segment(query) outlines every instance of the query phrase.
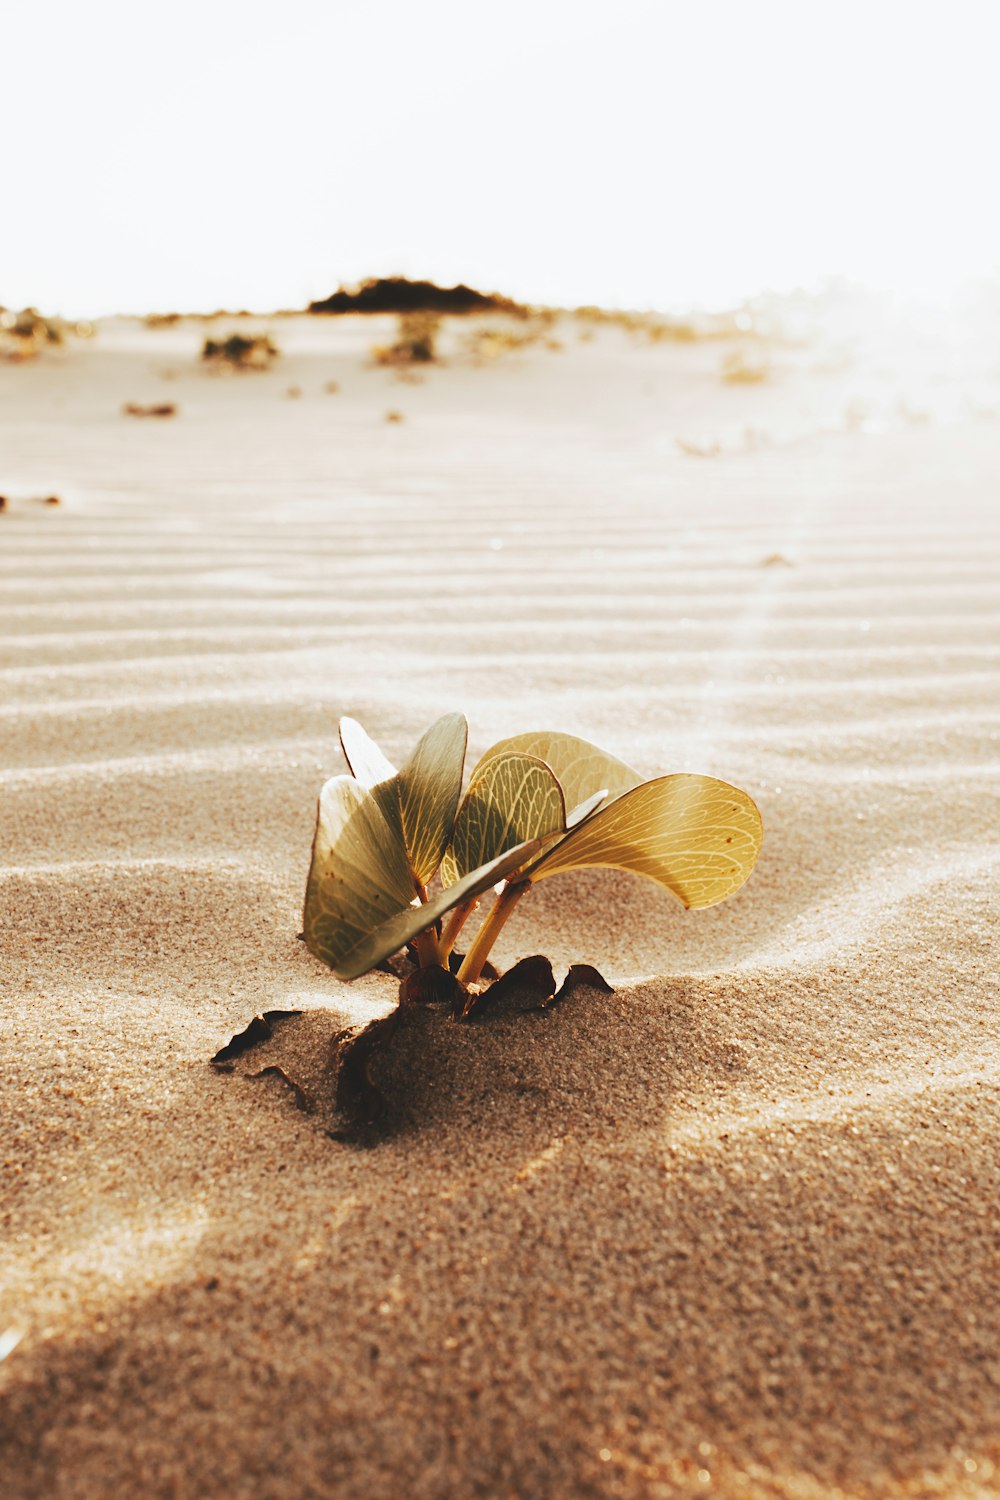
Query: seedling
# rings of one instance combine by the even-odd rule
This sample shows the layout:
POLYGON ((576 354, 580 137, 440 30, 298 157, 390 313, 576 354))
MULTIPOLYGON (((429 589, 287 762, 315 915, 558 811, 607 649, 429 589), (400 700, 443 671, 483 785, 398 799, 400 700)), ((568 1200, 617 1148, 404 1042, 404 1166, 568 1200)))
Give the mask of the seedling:
MULTIPOLYGON (((631 767, 587 741, 565 733, 538 731, 503 739, 482 755, 462 795, 468 724, 455 712, 432 724, 398 772, 354 719, 341 720, 340 737, 350 773, 332 777, 321 790, 305 903, 303 941, 345 982, 382 967, 400 979, 398 1006, 387 1015, 334 1036, 332 1061, 337 1111, 349 1129, 385 1124, 386 1102, 380 1088, 379 1064, 402 1025, 443 1004, 455 1020, 466 1021, 511 1000, 521 1009, 547 1010, 578 986, 609 992, 607 982, 590 965, 573 965, 558 992, 548 958, 534 954, 501 976, 488 960, 494 943, 520 901, 539 881, 574 869, 603 866, 638 874, 662 885, 688 908, 712 907, 741 887, 754 867, 763 837, 759 812, 747 793, 711 777, 682 773, 643 781, 631 767), (456 942, 481 901, 492 902, 466 954, 456 952, 456 942)), ((293 1024, 300 1012, 274 1011, 258 1016, 211 1059, 217 1071, 232 1072, 247 1051, 272 1037, 276 1025, 293 1024)), ((247 1077, 277 1078, 292 1090, 299 1108, 312 1113, 321 1103, 273 1060, 247 1077)))
MULTIPOLYGON (((402 976, 401 1002, 445 1000, 458 1020, 478 1014, 490 1000, 497 974, 488 961, 495 942, 520 901, 542 880, 579 868, 608 867, 641 875, 667 888, 686 908, 710 908, 740 888, 753 869, 762 841, 761 817, 750 795, 718 779, 683 772, 644 781, 630 766, 588 742, 566 733, 539 731, 503 739, 481 757, 462 795, 468 726, 464 716, 453 712, 436 721, 398 772, 354 719, 341 720, 340 739, 350 772, 330 779, 321 790, 304 910, 304 939, 311 952, 347 982, 407 951, 409 970, 397 960, 394 972, 402 976), (456 942, 478 906, 489 897, 489 909, 464 957, 456 955, 456 942)), ((365 1074, 376 1037, 372 1026, 352 1041, 365 1074)), ((355 1092, 366 1087, 356 1068, 349 1087, 355 1092)), ((395 1023, 397 1013, 373 1027, 395 1023)))
POLYGON ((461 983, 477 984, 494 943, 517 903, 541 880, 578 868, 601 866, 632 872, 662 884, 688 908, 706 908, 722 901, 743 885, 755 863, 763 836, 760 815, 750 795, 718 779, 680 772, 644 782, 631 767, 583 739, 559 732, 529 732, 500 741, 482 756, 461 796, 468 724, 462 714, 447 714, 426 732, 398 773, 355 720, 341 720, 341 743, 351 773, 330 779, 321 791, 304 911, 305 943, 342 981, 356 978, 407 947, 419 966, 446 966, 462 927, 489 891, 496 898, 457 974, 461 983))

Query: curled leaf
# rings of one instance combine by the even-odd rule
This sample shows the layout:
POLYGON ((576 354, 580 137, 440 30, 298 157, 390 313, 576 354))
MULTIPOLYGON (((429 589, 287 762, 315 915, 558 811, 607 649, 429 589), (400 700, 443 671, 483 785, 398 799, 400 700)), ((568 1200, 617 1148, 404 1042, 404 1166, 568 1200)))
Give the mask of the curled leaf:
POLYGON ((377 784, 390 779, 396 775, 396 771, 375 742, 355 719, 345 716, 340 719, 339 730, 342 749, 352 774, 368 790, 377 784))
POLYGON ((400 1004, 419 1004, 423 1005, 447 1004, 452 1011, 463 1006, 466 992, 452 972, 438 964, 430 964, 414 971, 402 981, 400 991, 400 1004))
POLYGON ((446 886, 454 885, 462 876, 529 839, 543 839, 566 828, 566 805, 562 789, 552 770, 538 757, 513 751, 505 751, 480 761, 458 810, 451 841, 442 864, 442 878, 446 886))
POLYGON ((603 788, 607 797, 615 798, 638 784, 642 778, 633 768, 584 739, 558 731, 532 731, 504 739, 490 749, 473 772, 473 780, 485 761, 502 752, 515 751, 540 758, 551 768, 562 788, 567 809, 576 809, 603 788))
POLYGON ((756 861, 762 841, 761 816, 752 799, 740 789, 713 778, 682 773, 658 778, 633 788, 578 827, 538 860, 526 877, 532 882, 580 867, 603 866, 643 875, 669 889, 688 908, 705 908, 723 900, 744 884, 756 861))
POLYGON ((583 802, 574 807, 567 815, 566 822, 566 828, 569 832, 588 818, 607 800, 609 793, 607 788, 601 788, 583 802))
POLYGON ((605 994, 614 994, 614 988, 593 965, 577 963, 571 966, 562 984, 548 1002, 545 1008, 549 1008, 566 998, 578 988, 587 987, 605 994))
POLYGON ((517 962, 491 985, 480 993, 470 992, 461 1013, 461 1019, 475 1018, 513 995, 522 995, 535 1002, 529 1009, 541 1008, 551 1000, 556 988, 551 962, 545 955, 533 955, 517 962))

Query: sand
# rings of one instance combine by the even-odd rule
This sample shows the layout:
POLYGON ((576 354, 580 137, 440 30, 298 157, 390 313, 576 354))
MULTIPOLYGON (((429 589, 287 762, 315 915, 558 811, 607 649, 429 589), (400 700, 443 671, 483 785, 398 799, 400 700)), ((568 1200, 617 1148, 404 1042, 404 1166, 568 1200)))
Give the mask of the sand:
POLYGON ((775 347, 768 380, 732 384, 719 377, 729 345, 658 343, 565 320, 534 346, 474 364, 449 331, 447 362, 414 385, 366 360, 394 324, 353 319, 273 321, 282 356, 270 373, 213 377, 196 362, 204 326, 106 322, 93 340, 0 370, 0 744, 0 1001, 4 1121, 0 1264, 0 1457, 4 1500, 108 1497, 468 1497, 990 1496, 1000 1493, 1000 1254, 995 902, 1000 861, 997 367, 958 346, 804 340, 775 347), (391 1069, 401 1100, 396 1133, 370 1150, 330 1138, 278 1079, 216 1074, 207 1059, 260 1009, 306 1010, 261 1053, 316 1081, 330 1031, 383 1012, 394 986, 380 974, 343 987, 296 942, 317 788, 340 767, 336 718, 351 712, 397 757, 440 711, 468 712, 474 752, 520 728, 558 727, 592 738, 649 773, 698 769, 746 786, 763 810, 767 841, 752 881, 720 908, 686 914, 659 889, 605 871, 549 882, 518 907, 498 954, 596 963, 617 987, 612 997, 581 989, 554 1012, 461 1027, 433 1017, 403 1037, 391 1069), (123 416, 128 402, 177 404, 170 420, 123 416))

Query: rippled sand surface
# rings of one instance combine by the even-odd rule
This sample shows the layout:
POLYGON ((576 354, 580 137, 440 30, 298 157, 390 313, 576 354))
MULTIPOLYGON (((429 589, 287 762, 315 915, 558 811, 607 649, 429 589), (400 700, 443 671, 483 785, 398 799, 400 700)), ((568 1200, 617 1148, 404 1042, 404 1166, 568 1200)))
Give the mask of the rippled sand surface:
POLYGON ((414 385, 368 363, 367 348, 392 330, 354 320, 277 322, 281 359, 270 373, 214 378, 197 365, 202 328, 105 324, 94 339, 0 375, 0 1011, 4 1112, 0 1269, 0 1437, 4 1497, 366 1497, 985 1496, 1000 1493, 1000 1282, 996 905, 1000 851, 1000 510, 1000 382, 988 367, 927 355, 919 392, 912 362, 779 345, 766 381, 723 382, 717 344, 650 343, 609 325, 584 342, 569 319, 533 346, 475 365, 449 329, 448 360, 414 385), (761 804, 767 843, 750 885, 719 909, 685 914, 660 890, 600 871, 550 882, 519 907, 499 954, 595 962, 617 986, 611 998, 583 989, 552 1014, 426 1029, 396 1059, 405 1118, 395 1137, 368 1151, 327 1138, 278 1080, 215 1075, 206 1059, 258 1010, 305 1007, 317 1040, 393 998, 384 975, 343 988, 296 941, 317 790, 340 765, 336 719, 353 713, 398 756, 437 713, 467 711, 474 753, 519 728, 560 727, 594 739, 648 773, 699 769, 745 786, 761 804), (174 419, 123 417, 124 402, 175 401, 174 419))

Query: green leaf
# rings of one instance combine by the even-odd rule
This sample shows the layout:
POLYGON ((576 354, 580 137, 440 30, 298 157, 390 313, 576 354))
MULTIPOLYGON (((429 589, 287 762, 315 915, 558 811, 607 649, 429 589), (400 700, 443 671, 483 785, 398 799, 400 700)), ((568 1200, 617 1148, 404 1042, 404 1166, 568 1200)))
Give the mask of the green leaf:
POLYGON ((342 954, 392 915, 409 906, 414 897, 413 878, 397 832, 389 826, 375 798, 353 777, 345 775, 330 779, 321 790, 304 910, 304 934, 309 949, 336 969, 342 954))
POLYGON ((453 713, 441 717, 422 737, 402 769, 397 772, 357 722, 351 719, 341 720, 341 742, 348 762, 359 781, 370 790, 390 827, 398 832, 415 882, 423 888, 436 871, 451 836, 461 790, 468 729, 464 714, 453 713))
POLYGON ((538 757, 550 767, 562 787, 567 809, 575 809, 604 787, 608 796, 616 798, 642 781, 640 775, 629 766, 586 740, 558 731, 538 731, 517 735, 500 741, 486 753, 472 774, 474 780, 484 762, 501 752, 514 751, 538 757))
POLYGON ((343 980, 355 978, 404 946, 459 902, 475 897, 504 878, 540 848, 536 840, 526 843, 468 873, 460 882, 424 904, 415 904, 410 868, 396 831, 390 827, 374 796, 349 775, 328 780, 321 793, 304 910, 304 936, 309 949, 343 980))
POLYGON ((763 837, 760 814, 752 799, 744 792, 724 782, 700 775, 677 774, 658 778, 633 788, 576 828, 538 860, 527 876, 533 882, 580 867, 603 866, 637 873, 666 887, 688 908, 704 908, 722 901, 745 883, 756 861, 763 837))
POLYGON ((537 853, 540 846, 536 839, 519 845, 467 875, 423 904, 408 907, 392 916, 348 947, 341 948, 336 963, 323 952, 316 954, 330 964, 338 978, 347 981, 365 973, 385 958, 402 948, 460 903, 474 898, 503 881, 537 853))
POLYGON ((561 786, 549 766, 536 756, 505 750, 480 761, 456 817, 451 843, 442 861, 442 880, 449 887, 470 871, 526 840, 541 840, 566 829, 566 805, 561 786))

